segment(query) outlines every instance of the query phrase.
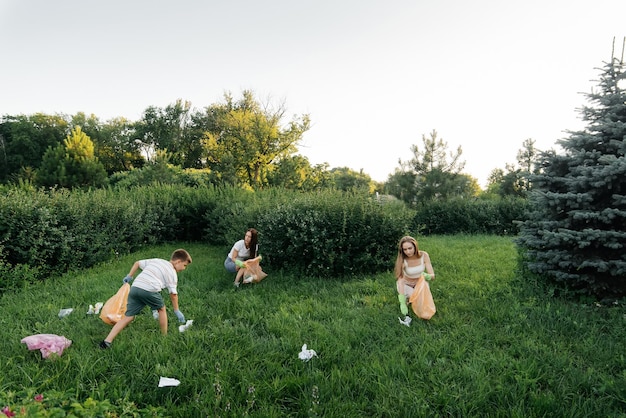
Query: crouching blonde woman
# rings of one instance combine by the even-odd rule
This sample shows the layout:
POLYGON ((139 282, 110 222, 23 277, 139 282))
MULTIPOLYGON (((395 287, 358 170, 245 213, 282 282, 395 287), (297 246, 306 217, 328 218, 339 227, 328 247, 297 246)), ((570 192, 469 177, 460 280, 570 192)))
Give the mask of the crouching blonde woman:
POLYGON ((398 244, 398 253, 394 271, 396 279, 396 285, 401 312, 405 319, 399 318, 400 323, 409 327, 412 320, 408 313, 408 308, 407 303, 411 305, 413 311, 420 318, 428 320, 433 316, 436 310, 428 282, 435 278, 435 274, 431 262, 429 254, 424 251, 420 251, 416 239, 410 236, 403 236, 398 244))

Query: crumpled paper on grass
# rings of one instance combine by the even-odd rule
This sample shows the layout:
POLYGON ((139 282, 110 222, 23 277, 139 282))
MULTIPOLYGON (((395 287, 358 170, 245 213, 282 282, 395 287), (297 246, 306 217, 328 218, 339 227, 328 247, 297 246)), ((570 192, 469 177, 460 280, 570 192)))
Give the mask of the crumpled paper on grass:
POLYGON ((174 386, 178 386, 181 382, 178 380, 173 378, 163 377, 161 375, 159 382, 158 387, 174 386))
POLYGON ((304 361, 309 361, 312 357, 317 357, 317 353, 313 350, 311 349, 307 349, 307 344, 302 345, 302 350, 298 355, 299 358, 304 361))
POLYGON ((61 356, 65 348, 69 347, 72 343, 72 341, 63 336, 59 336, 54 334, 35 334, 22 339, 21 342, 26 344, 29 350, 33 350, 40 349, 43 358, 47 358, 53 353, 61 356))

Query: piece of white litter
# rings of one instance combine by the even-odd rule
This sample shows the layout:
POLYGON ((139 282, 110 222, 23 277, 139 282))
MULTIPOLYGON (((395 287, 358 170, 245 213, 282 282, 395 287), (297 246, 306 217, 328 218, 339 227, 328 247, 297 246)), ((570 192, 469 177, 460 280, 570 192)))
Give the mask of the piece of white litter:
POLYGON ((185 331, 192 325, 193 321, 194 320, 187 320, 185 324, 179 326, 179 332, 181 332, 181 333, 185 331))
POLYGON ((64 308, 66 309, 61 309, 59 312, 58 317, 61 319, 67 316, 73 312, 73 308, 64 308))
POLYGON ((298 355, 301 360, 305 361, 309 361, 312 357, 317 357, 317 353, 313 350, 311 349, 307 349, 307 345, 305 343, 302 347, 302 351, 298 355))
POLYGON ((408 316, 405 316, 404 320, 400 318, 398 318, 400 323, 401 324, 406 326, 409 327, 412 321, 412 318, 407 315, 408 316))
POLYGON ((174 386, 178 386, 181 382, 178 380, 173 378, 163 377, 161 376, 160 378, 158 387, 174 386))
POLYGON ((95 308, 93 305, 89 305, 89 309, 87 313, 88 314, 99 314, 102 307, 103 307, 103 303, 102 302, 98 302, 97 304, 96 302, 95 308))

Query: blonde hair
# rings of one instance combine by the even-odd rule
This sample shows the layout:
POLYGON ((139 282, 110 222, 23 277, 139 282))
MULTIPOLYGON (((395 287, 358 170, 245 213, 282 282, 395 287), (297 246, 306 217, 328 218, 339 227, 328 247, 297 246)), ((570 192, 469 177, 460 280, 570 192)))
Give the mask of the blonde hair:
POLYGON ((410 236, 405 236, 400 239, 398 245, 398 252, 396 260, 395 265, 394 271, 396 278, 400 278, 403 274, 403 263, 406 258, 403 249, 403 243, 410 242, 414 246, 417 257, 421 257, 421 253, 416 239, 410 236))

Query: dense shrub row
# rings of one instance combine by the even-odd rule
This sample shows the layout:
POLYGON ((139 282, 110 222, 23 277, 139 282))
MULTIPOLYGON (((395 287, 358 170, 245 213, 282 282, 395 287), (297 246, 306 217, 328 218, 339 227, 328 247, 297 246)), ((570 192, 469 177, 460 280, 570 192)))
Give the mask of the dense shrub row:
MULTIPOLYGON (((21 271, 20 266, 28 266, 34 278, 44 278, 58 275, 69 270, 89 267, 120 254, 134 251, 143 245, 174 240, 202 240, 202 223, 188 221, 193 218, 201 222, 202 216, 195 212, 204 208, 199 202, 209 199, 214 192, 210 189, 176 188, 168 185, 125 190, 100 189, 87 192, 59 190, 42 192, 14 189, 8 191, 0 202, 0 244, 2 250, 0 260, 6 266, 21 271)), ((0 289, 14 288, 19 278, 2 276, 0 289)))
POLYGON ((415 211, 396 201, 379 201, 369 195, 328 190, 305 194, 276 188, 254 192, 233 188, 193 187, 178 185, 155 185, 129 188, 114 188, 83 191, 52 190, 47 192, 15 188, 3 190, 4 197, 0 202, 0 291, 20 287, 23 283, 58 275, 70 270, 86 268, 116 256, 134 251, 144 245, 176 241, 200 242, 227 247, 242 237, 246 228, 255 227, 260 231, 261 251, 268 265, 293 268, 322 277, 375 272, 388 268, 398 237, 410 231, 432 234, 474 233, 509 234, 517 232, 512 221, 523 217, 526 202, 513 200, 493 201, 475 201, 459 200, 425 204, 415 211))
POLYGON ((433 201, 421 204, 417 209, 411 230, 419 231, 424 234, 456 234, 460 233, 471 234, 516 235, 519 231, 516 221, 525 220, 528 207, 527 199, 512 197, 492 200, 475 199, 471 200, 461 198, 444 201, 433 201))
POLYGON ((270 212, 266 212, 259 217, 258 225, 263 234, 265 251, 269 253, 271 263, 284 267, 289 267, 314 276, 327 277, 379 272, 388 269, 392 261, 398 239, 408 232, 413 213, 401 202, 381 203, 367 196, 359 195, 349 195, 337 192, 329 192, 319 195, 304 195, 293 201, 278 206, 270 212))

